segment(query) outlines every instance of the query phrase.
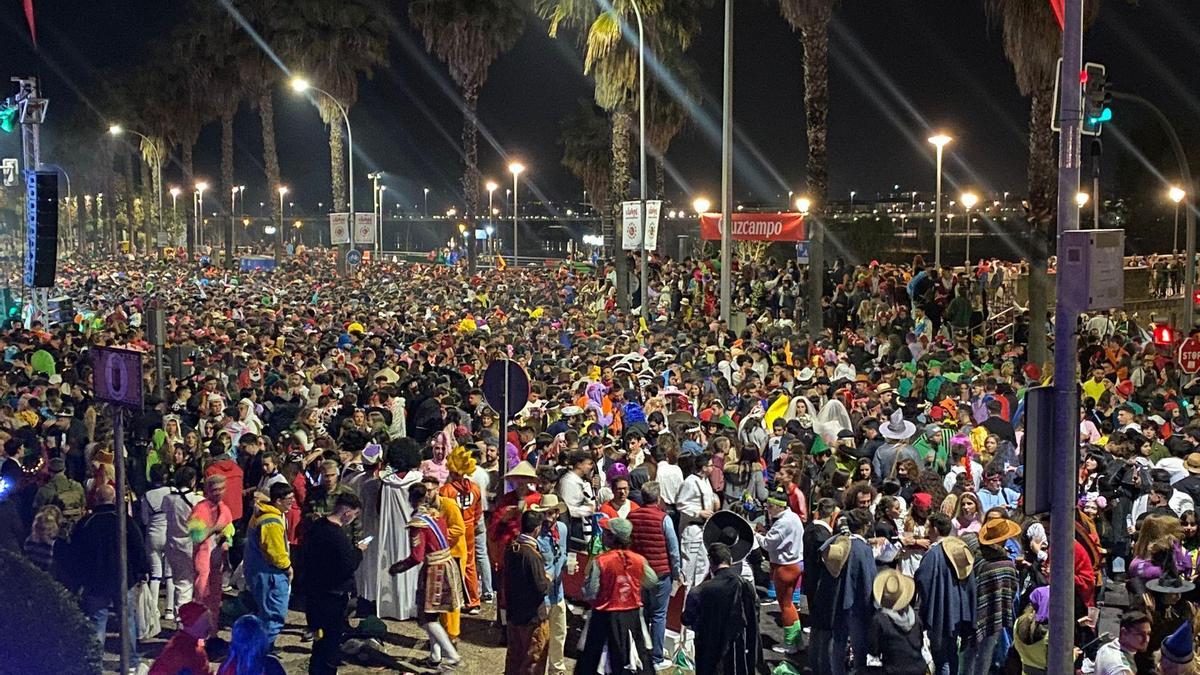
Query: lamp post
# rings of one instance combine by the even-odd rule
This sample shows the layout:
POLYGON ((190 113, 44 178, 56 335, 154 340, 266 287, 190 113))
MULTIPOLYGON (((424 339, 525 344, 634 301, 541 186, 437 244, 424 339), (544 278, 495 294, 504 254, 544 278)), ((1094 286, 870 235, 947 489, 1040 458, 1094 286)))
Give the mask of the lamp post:
POLYGON ((639 179, 639 218, 640 240, 639 248, 640 264, 640 313, 643 318, 649 318, 648 270, 648 259, 646 247, 647 223, 646 203, 648 190, 646 148, 646 109, 644 59, 645 46, 642 16, 638 2, 630 0, 630 5, 634 11, 638 33, 639 135, 640 174, 639 179))
POLYGON ((488 238, 487 242, 489 250, 493 243, 491 236, 494 230, 494 218, 493 197, 494 193, 498 186, 494 181, 488 180, 485 185, 488 195, 488 229, 487 227, 488 238))
POLYGON ((1168 192, 1168 197, 1174 204, 1174 232, 1172 253, 1177 255, 1179 251, 1178 242, 1179 216, 1179 210, 1180 204, 1186 196, 1186 192, 1181 188, 1177 186, 1171 186, 1168 192))
POLYGON ((513 260, 514 264, 519 266, 518 249, 518 177, 526 169, 520 162, 514 162, 509 164, 509 170, 513 176, 512 201, 512 208, 513 230, 514 235, 513 244, 513 260))
POLYGON ((179 216, 177 206, 177 199, 182 191, 178 186, 174 186, 170 188, 169 192, 172 198, 173 221, 177 224, 179 219, 179 216))
MULTIPOLYGON (((156 202, 158 218, 158 232, 162 233, 162 160, 163 150, 158 142, 152 140, 143 134, 131 129, 125 129, 119 124, 111 124, 107 131, 114 136, 118 136, 127 131, 139 137, 148 145, 155 159, 155 182, 156 202)), ((146 249, 147 255, 153 246, 147 236, 146 249)), ((134 241, 131 240, 131 247, 134 241)))
POLYGON ((964 207, 965 217, 966 243, 965 266, 969 271, 970 265, 971 210, 978 201, 978 196, 971 192, 965 192, 960 197, 960 201, 964 207))
POLYGON ((935 232, 935 267, 941 268, 941 197, 942 189, 942 162, 944 146, 953 140, 945 134, 938 134, 929 138, 928 141, 936 147, 936 169, 935 192, 935 214, 934 218, 935 232))
MULTIPOLYGON (((354 174, 354 152, 352 130, 346 109, 338 99, 328 92, 313 85, 303 78, 297 77, 291 80, 292 89, 300 94, 310 89, 326 96, 337 108, 341 114, 347 130, 348 167, 349 219, 349 243, 338 260, 342 273, 346 273, 346 252, 355 247, 354 174)), ((284 229, 281 222, 280 230, 284 229)))
POLYGON ((377 228, 376 245, 375 249, 377 254, 381 254, 383 249, 382 243, 383 233, 384 204, 383 200, 387 185, 380 185, 378 189, 378 215, 377 228))
POLYGON ((195 241, 197 245, 203 245, 203 229, 202 225, 203 203, 203 194, 208 188, 208 184, 202 181, 195 184, 196 193, 195 233, 195 241))
POLYGON ((275 255, 277 264, 282 262, 282 258, 283 240, 282 233, 284 226, 284 197, 288 194, 289 190, 288 186, 280 185, 277 190, 279 197, 279 209, 280 217, 275 246, 275 255))
POLYGON ((720 304, 720 319, 729 326, 732 308, 731 289, 732 208, 733 194, 733 9, 733 0, 725 0, 724 7, 722 120, 721 147, 721 216, 723 227, 721 227, 719 296, 720 304))
POLYGON ((425 188, 425 206, 424 217, 429 218, 429 188, 425 188))

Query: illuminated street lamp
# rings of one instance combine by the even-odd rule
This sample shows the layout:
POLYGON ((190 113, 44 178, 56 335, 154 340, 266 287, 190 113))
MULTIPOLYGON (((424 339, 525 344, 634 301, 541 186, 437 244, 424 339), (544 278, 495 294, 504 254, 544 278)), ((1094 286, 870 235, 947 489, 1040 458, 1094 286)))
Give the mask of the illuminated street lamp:
POLYGON ((1087 204, 1090 198, 1088 193, 1080 191, 1076 193, 1075 197, 1075 201, 1078 207, 1081 209, 1087 204))
MULTIPOLYGON (((348 248, 353 249, 355 245, 354 170, 354 149, 352 131, 346 108, 337 98, 327 91, 313 85, 303 77, 293 77, 290 82, 292 89, 298 93, 303 93, 311 90, 322 94, 334 104, 340 113, 346 126, 347 140, 348 177, 349 215, 350 224, 349 229, 350 238, 348 248)), ((342 254, 339 258, 339 266, 344 273, 344 268, 346 256, 342 254)), ((335 210, 339 209, 341 205, 336 205, 335 210)), ((284 229, 281 222, 280 230, 284 229)))
POLYGON ((970 240, 971 218, 971 210, 978 202, 978 196, 971 192, 965 192, 960 197, 960 201, 964 207, 966 227, 966 244, 965 267, 969 269, 970 265, 970 240))
POLYGON ((942 162, 944 146, 951 142, 952 138, 944 134, 938 134, 929 138, 928 142, 936 146, 936 169, 935 192, 935 267, 941 267, 941 208, 942 162))
POLYGON ((1177 254, 1179 250, 1178 243, 1179 210, 1180 204, 1186 196, 1186 192, 1182 188, 1172 185, 1168 191, 1168 197, 1174 204, 1174 226, 1173 253, 1177 254))
POLYGON ((702 215, 708 212, 711 207, 711 201, 703 197, 698 197, 693 202, 693 207, 697 215, 702 215))
POLYGON ((803 196, 796 199, 795 204, 798 211, 803 215, 807 215, 811 208, 811 199, 803 196))

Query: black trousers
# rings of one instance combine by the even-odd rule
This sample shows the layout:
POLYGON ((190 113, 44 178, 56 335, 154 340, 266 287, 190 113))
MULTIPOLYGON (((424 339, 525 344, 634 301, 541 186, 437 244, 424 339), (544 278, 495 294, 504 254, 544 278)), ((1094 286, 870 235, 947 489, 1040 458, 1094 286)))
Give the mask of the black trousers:
POLYGON ((308 672, 311 675, 331 675, 337 673, 340 662, 340 648, 342 637, 347 628, 347 612, 349 597, 347 593, 314 593, 306 596, 306 615, 309 628, 314 634, 314 640, 308 672))
POLYGON ((575 673, 579 675, 593 675, 597 672, 603 650, 607 645, 610 671, 615 674, 638 672, 647 675, 653 672, 653 661, 642 637, 642 620, 640 608, 626 611, 593 611, 587 629, 583 654, 577 663, 575 673), (631 647, 636 651, 641 662, 641 668, 633 669, 628 658, 631 647))

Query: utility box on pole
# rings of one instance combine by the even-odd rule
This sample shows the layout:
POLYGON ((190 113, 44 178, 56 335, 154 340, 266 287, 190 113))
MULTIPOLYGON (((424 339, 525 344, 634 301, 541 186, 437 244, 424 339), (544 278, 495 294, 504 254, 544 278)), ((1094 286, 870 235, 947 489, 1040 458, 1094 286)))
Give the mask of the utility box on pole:
POLYGON ((1057 262, 1057 281, 1060 285, 1060 299, 1074 312, 1104 310, 1121 307, 1124 303, 1124 231, 1117 229, 1101 230, 1070 230, 1063 232, 1060 245, 1064 253, 1057 262))

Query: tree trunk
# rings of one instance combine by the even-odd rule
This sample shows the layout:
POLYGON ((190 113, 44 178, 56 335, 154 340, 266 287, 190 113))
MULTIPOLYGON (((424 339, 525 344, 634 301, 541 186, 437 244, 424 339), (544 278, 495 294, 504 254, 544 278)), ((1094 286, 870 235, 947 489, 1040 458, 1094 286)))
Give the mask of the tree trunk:
POLYGON ((1049 359, 1045 326, 1050 296, 1054 288, 1047 272, 1047 261, 1056 220, 1057 189, 1056 146, 1049 125, 1053 95, 1051 86, 1043 86, 1031 96, 1030 145, 1028 171, 1030 200, 1030 240, 1029 317, 1030 321, 1029 352, 1031 361, 1044 365, 1049 359))
POLYGON ((832 8, 827 3, 815 3, 810 21, 800 30, 804 55, 804 72, 807 145, 806 189, 813 206, 806 220, 809 230, 810 273, 809 278, 808 307, 809 336, 815 342, 823 331, 822 299, 824 295, 825 237, 822 215, 825 209, 828 186, 827 143, 827 120, 829 105, 828 74, 828 29, 832 16, 832 8))
POLYGON ((221 218, 219 222, 225 221, 221 229, 224 233, 223 242, 226 259, 226 266, 231 268, 233 263, 233 217, 231 200, 234 183, 234 117, 237 109, 230 109, 223 112, 221 119, 221 189, 214 197, 219 207, 214 210, 218 213, 229 208, 228 218, 221 218))
POLYGON ((623 248, 623 231, 622 202, 628 198, 630 177, 629 172, 629 146, 632 121, 632 116, 628 104, 622 104, 612 111, 612 173, 611 190, 612 208, 615 219, 613 230, 613 254, 618 308, 623 313, 630 313, 630 295, 628 266, 628 258, 623 248))
POLYGON ((481 176, 478 167, 477 139, 478 133, 478 123, 476 114, 479 89, 478 85, 468 85, 463 89, 464 111, 462 141, 465 170, 462 179, 464 201, 463 214, 468 229, 464 236, 464 243, 468 256, 469 271, 473 274, 476 267, 476 250, 474 232, 479 205, 481 176))
POLYGON ((1029 156, 1028 160, 1030 241, 1030 269, 1028 295, 1030 327, 1028 343, 1030 361, 1043 366, 1048 362, 1047 335, 1045 328, 1049 295, 1053 289, 1047 270, 1047 262, 1051 232, 1054 226, 1057 200, 1057 152, 1054 137, 1049 128, 1053 102, 1053 83, 1049 82, 1038 88, 1031 97, 1029 156))
MULTIPOLYGON (((181 141, 181 159, 185 180, 181 196, 184 194, 191 195, 194 188, 194 157, 195 137, 181 141)), ((190 225, 193 212, 186 201, 182 222, 186 231, 185 235, 187 251, 189 261, 194 257, 196 244, 195 236, 199 226, 190 225)))
MULTIPOLYGON (((129 151, 123 151, 125 199, 126 225, 128 229, 130 253, 134 252, 133 232, 135 231, 136 213, 134 203, 135 193, 133 160, 129 151)), ((120 254, 120 236, 116 232, 116 223, 114 218, 114 254, 120 254)))
POLYGON ((655 194, 657 199, 665 201, 665 158, 660 155, 655 161, 655 194))
POLYGON ((144 240, 140 249, 148 255, 151 250, 153 235, 154 210, 153 193, 154 170, 151 164, 142 157, 139 163, 141 186, 140 193, 143 207, 141 212, 142 220, 142 230, 144 240))
POLYGON ((335 110, 330 123, 330 155, 332 198, 335 212, 346 211, 348 206, 344 151, 344 131, 339 113, 335 110))
MULTIPOLYGON (((265 89, 258 99, 258 104, 263 144, 263 152, 265 175, 268 188, 268 194, 278 189, 281 183, 280 169, 276 143, 276 136, 273 115, 273 95, 271 89, 265 89)), ((280 263, 283 258, 283 225, 280 219, 278 199, 271 199, 271 223, 278 224, 279 229, 274 244, 274 252, 276 263, 280 263)))

